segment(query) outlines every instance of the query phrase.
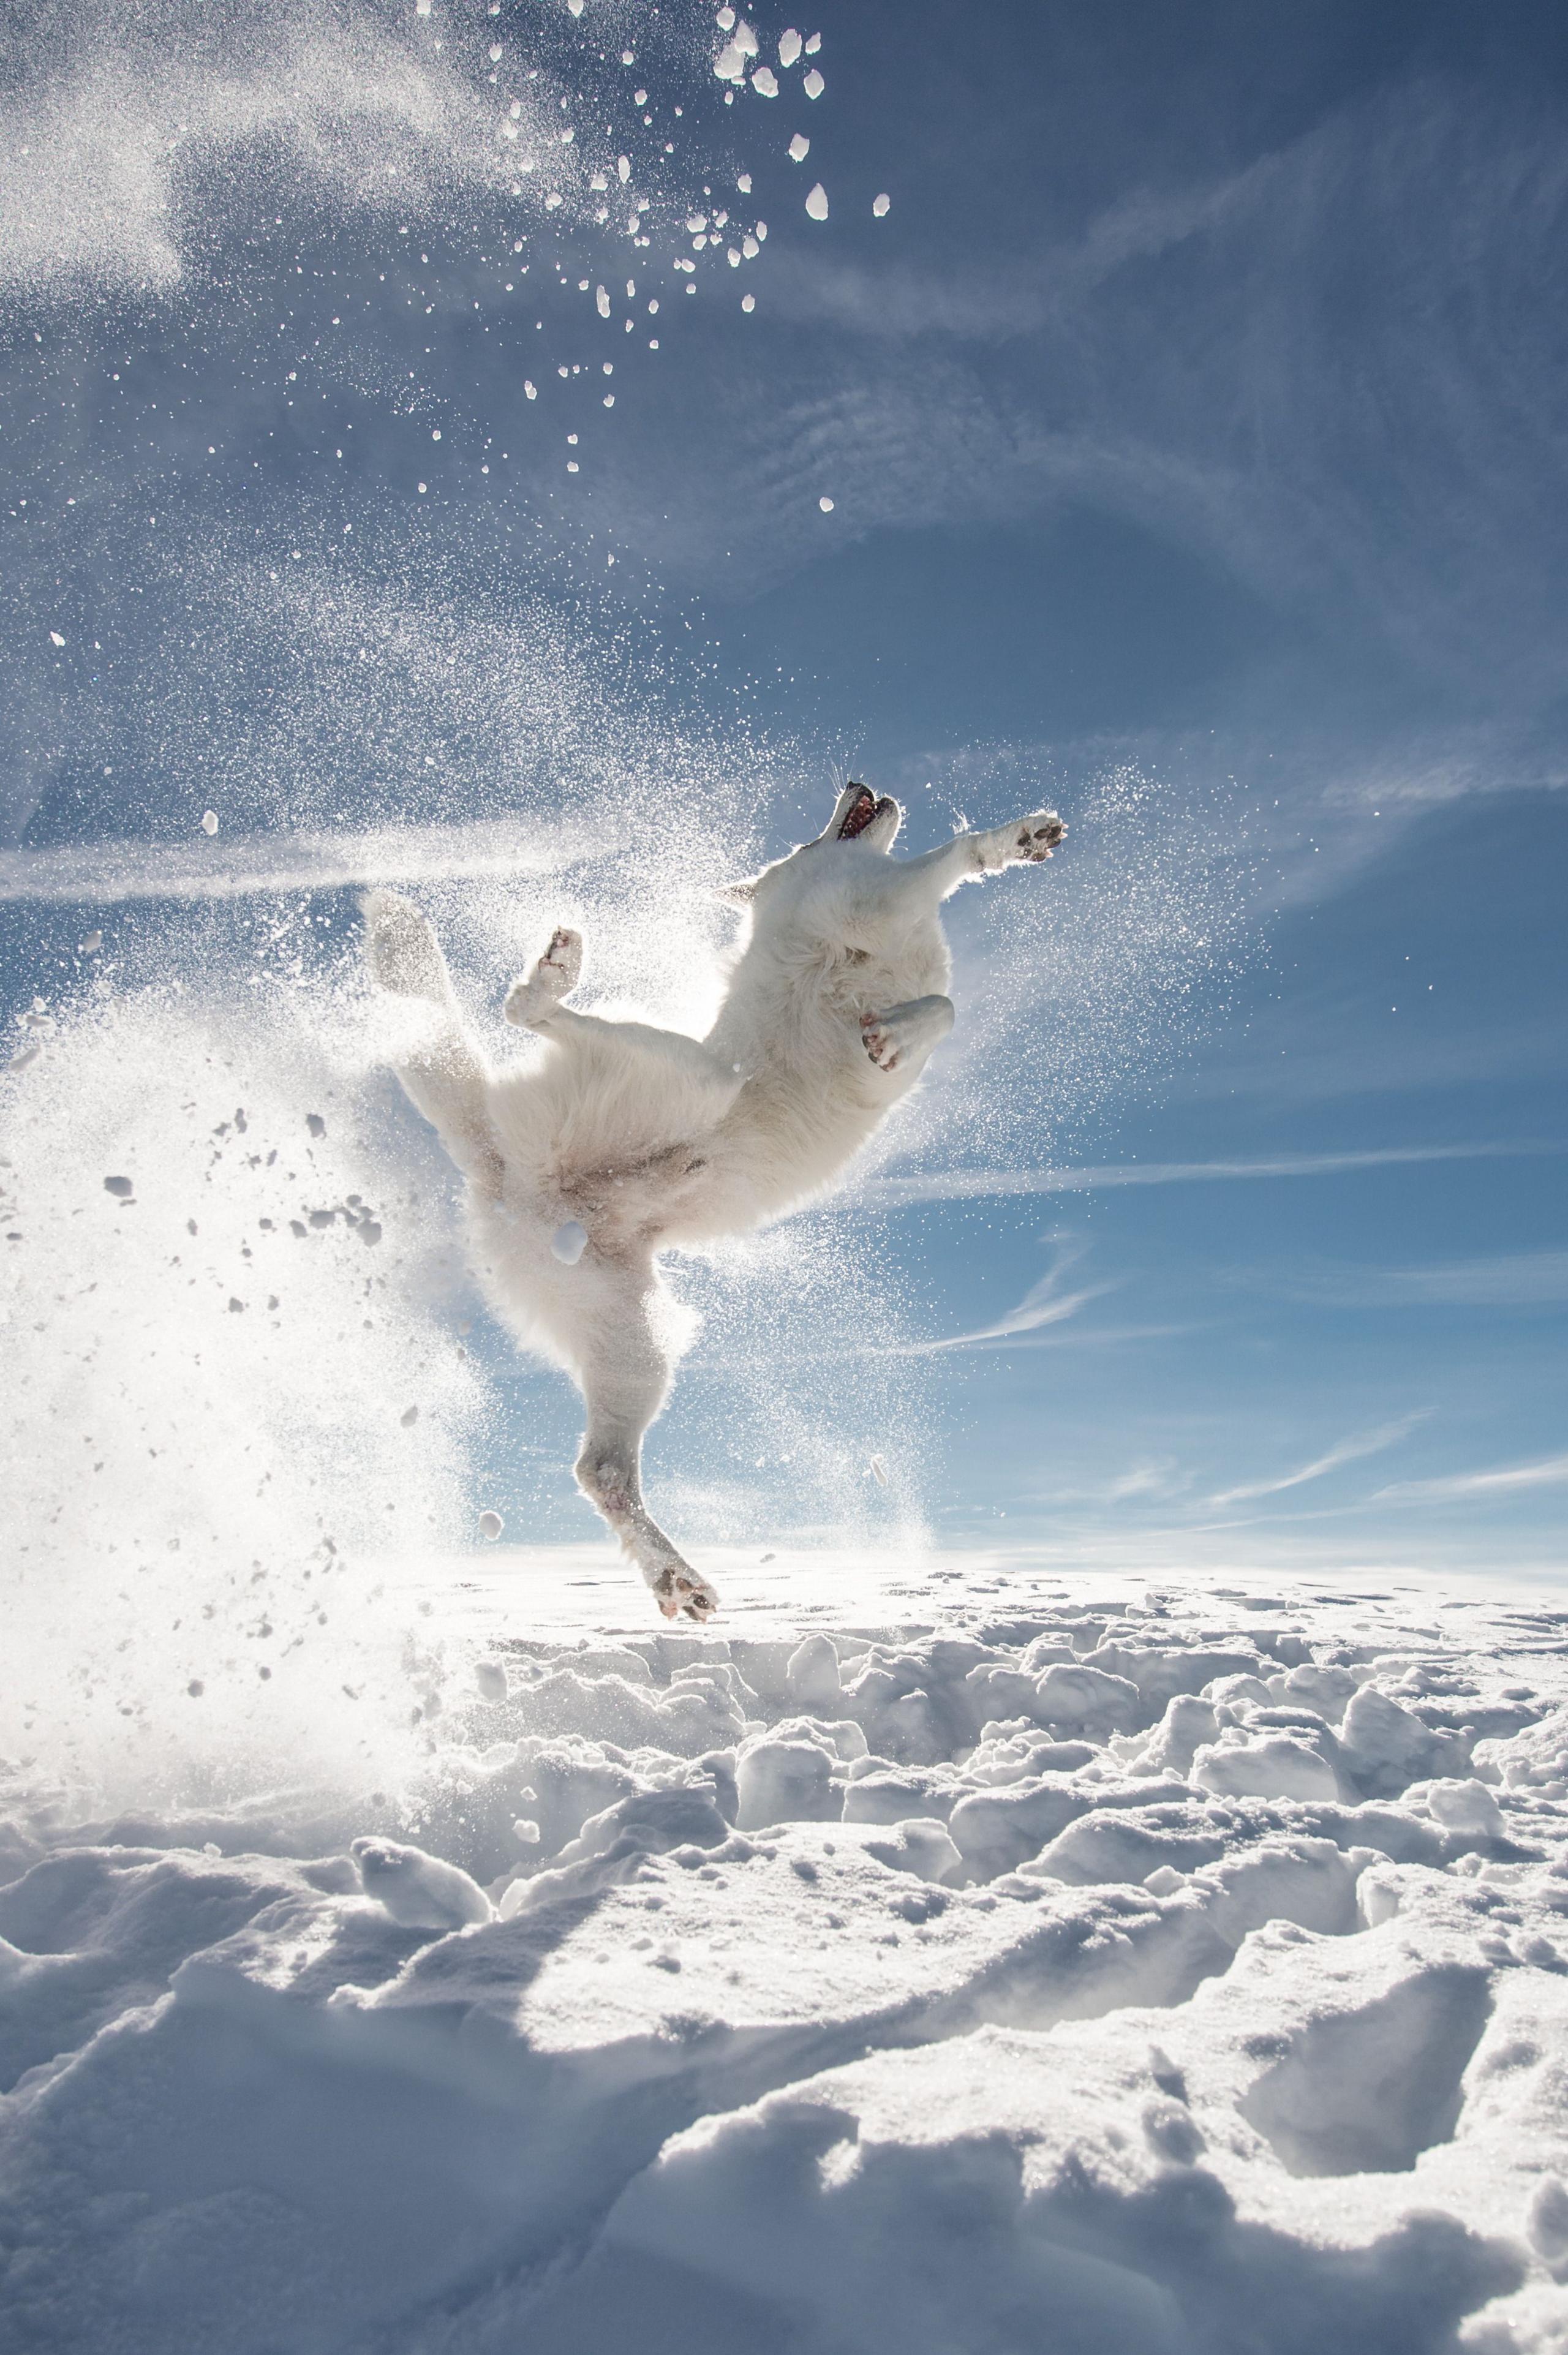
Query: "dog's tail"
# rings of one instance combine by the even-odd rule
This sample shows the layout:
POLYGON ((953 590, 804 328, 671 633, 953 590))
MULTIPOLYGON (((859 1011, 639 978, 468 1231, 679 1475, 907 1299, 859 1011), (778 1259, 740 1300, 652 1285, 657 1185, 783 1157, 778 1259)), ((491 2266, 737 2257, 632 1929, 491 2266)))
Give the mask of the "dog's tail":
POLYGON ((371 975, 382 987, 398 996, 428 1000, 444 1007, 455 1004, 450 975, 439 943, 428 920, 414 903, 391 891, 379 889, 367 891, 359 900, 365 925, 364 952, 371 975))
POLYGON ((478 1041, 466 1024, 434 932, 419 908, 396 894, 378 890, 364 894, 366 960, 374 979, 393 995, 416 1002, 416 1018, 400 1040, 392 1060, 400 1082, 414 1105, 434 1127, 454 1162, 485 1192, 498 1193, 502 1162, 488 1107, 492 1072, 478 1041))

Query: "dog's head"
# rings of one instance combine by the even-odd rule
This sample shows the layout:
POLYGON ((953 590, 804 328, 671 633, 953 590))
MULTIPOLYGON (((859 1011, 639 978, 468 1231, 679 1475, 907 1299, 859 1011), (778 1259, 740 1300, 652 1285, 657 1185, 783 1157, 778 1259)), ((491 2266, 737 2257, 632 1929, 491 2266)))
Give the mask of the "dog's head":
POLYGON ((771 888, 776 888, 801 859, 815 860, 817 854, 831 854, 837 844, 851 843, 886 855, 891 849, 901 825, 902 810, 891 797, 875 795, 863 783, 850 782, 840 794, 827 828, 813 841, 800 847, 756 878, 719 886, 717 896, 731 905, 748 907, 771 888))
POLYGON ((876 796, 866 784, 850 781, 840 794, 828 826, 818 840, 823 843, 855 841, 870 849, 889 853, 901 825, 902 813, 899 805, 889 796, 876 796))

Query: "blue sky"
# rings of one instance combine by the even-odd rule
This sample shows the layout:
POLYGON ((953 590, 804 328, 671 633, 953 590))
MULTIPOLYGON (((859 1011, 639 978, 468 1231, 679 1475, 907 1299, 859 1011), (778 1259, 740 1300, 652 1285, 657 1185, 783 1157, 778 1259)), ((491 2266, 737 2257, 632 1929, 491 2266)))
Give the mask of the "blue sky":
MULTIPOLYGON (((609 985, 681 1015, 690 893, 795 839, 847 767, 901 794, 913 847, 1051 797, 1073 826, 1061 860, 954 904, 961 1023, 919 1106, 848 1201, 742 1271, 693 1271, 710 1324, 652 1447, 653 1477, 713 1535, 836 1523, 770 1425, 770 1399, 894 1464, 892 1511, 951 1541, 1029 1541, 1096 1561, 1546 1565, 1558 1558, 1567 1482, 1563 1072, 1564 214, 1568 209, 1568 31, 1541 8, 882 5, 748 14, 778 96, 712 71, 732 29, 684 5, 160 5, 37 10, 0 105, 5 754, 0 950, 9 1007, 68 1009, 90 979, 75 943, 99 926, 125 981, 232 982, 270 921, 319 960, 347 926, 347 883, 411 839, 474 988, 500 978, 490 826, 509 827, 601 922, 609 985), (746 1337, 763 1292, 777 1351, 746 1337), (780 63, 792 24, 821 49, 780 63)), ((488 1444, 517 1527, 586 1536, 565 1481, 575 1402, 486 1340, 505 1412, 488 1444)))

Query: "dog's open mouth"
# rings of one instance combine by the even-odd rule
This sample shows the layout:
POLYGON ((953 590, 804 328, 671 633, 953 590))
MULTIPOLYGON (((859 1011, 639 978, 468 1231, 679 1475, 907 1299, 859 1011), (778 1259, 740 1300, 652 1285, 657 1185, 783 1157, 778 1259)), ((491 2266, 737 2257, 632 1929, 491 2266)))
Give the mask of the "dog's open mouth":
POLYGON ((837 835, 838 840, 850 840, 861 834, 880 812, 891 805, 885 797, 880 799, 862 786, 841 824, 837 835))

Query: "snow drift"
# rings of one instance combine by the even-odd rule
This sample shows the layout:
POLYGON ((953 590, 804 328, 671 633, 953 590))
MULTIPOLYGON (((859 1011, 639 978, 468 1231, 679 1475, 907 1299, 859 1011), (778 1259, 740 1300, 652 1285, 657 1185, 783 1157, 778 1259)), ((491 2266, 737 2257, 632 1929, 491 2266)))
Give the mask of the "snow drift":
POLYGON ((914 1575, 901 1614, 859 1628, 818 1611, 806 1638, 760 1614, 731 1635, 609 1634, 589 1621, 526 1642, 486 1626, 432 1747, 400 1790, 89 1822, 17 1775, 0 1850, 5 2089, 0 2106, 0 2244, 16 2344, 232 2355, 335 2350, 763 2350, 1305 2355, 1324 2346, 1499 2355, 1560 2348, 1568 2327, 1568 2163, 1562 2057, 1568 2021, 1568 1720, 1560 1614, 1520 1601, 1428 1607, 1428 1597, 1064 1591, 1020 1577, 983 1606, 932 1611, 941 1582, 914 1575))

